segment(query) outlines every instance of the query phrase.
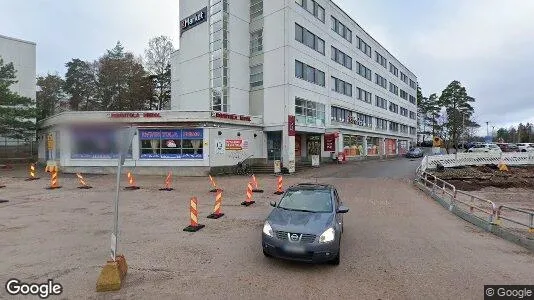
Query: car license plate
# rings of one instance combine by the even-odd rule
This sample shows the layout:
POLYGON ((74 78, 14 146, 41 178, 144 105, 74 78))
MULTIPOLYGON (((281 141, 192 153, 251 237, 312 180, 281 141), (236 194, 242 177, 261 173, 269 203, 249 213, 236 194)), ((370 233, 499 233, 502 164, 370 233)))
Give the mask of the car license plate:
POLYGON ((288 252, 299 254, 301 254, 305 253, 305 249, 303 247, 290 245, 285 247, 285 250, 288 252))

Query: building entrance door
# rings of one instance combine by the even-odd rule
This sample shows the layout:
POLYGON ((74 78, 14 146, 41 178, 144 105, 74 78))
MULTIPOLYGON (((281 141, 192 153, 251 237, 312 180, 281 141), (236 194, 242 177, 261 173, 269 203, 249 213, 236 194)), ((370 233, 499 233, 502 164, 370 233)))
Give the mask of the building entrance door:
POLYGON ((268 160, 272 161, 275 160, 281 160, 282 138, 282 132, 267 132, 267 154, 268 160))
POLYGON ((319 135, 308 135, 307 138, 307 157, 310 161, 312 155, 321 155, 321 136, 319 135))

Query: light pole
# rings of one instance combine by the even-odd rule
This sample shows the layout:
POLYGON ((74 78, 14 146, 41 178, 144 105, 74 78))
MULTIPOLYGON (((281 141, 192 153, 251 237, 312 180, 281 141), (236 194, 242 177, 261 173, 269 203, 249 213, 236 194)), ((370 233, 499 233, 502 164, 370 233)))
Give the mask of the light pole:
POLYGON ((487 128, 487 136, 489 136, 489 122, 486 122, 487 128))

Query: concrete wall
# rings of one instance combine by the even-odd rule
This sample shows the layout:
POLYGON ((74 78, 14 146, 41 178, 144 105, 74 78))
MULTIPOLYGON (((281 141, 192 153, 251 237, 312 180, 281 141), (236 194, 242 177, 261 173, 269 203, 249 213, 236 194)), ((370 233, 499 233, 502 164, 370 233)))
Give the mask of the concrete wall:
POLYGON ((233 166, 249 157, 254 160, 266 158, 264 149, 266 146, 266 137, 262 130, 229 128, 216 128, 210 130, 210 153, 209 162, 211 167, 228 166, 233 166), (240 140, 246 141, 247 145, 246 149, 242 150, 225 150, 225 140, 240 140), (217 143, 222 143, 222 150, 217 150, 217 143), (222 134, 218 135, 219 130, 222 134), (240 136, 236 135, 240 132, 240 136), (257 137, 253 137, 255 133, 257 137))
POLYGON ((0 58, 4 59, 4 64, 13 63, 15 69, 18 82, 11 86, 10 89, 14 92, 22 96, 32 98, 30 99, 35 99, 36 95, 36 43, 24 41, 0 35, 0 58))

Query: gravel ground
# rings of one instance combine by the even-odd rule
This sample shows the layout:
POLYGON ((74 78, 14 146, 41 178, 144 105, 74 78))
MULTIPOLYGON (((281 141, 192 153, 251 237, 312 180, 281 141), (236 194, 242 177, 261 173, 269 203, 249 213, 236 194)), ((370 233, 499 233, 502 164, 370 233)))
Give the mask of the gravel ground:
MULTIPOLYGON (((265 258, 261 251, 261 227, 270 210, 269 201, 279 199, 274 193, 276 176, 257 176, 265 194, 255 194, 256 205, 246 208, 239 205, 244 199, 247 177, 219 177, 217 182, 224 190, 223 211, 227 215, 218 221, 204 218, 211 212, 214 198, 207 178, 175 178, 175 192, 159 192, 164 178, 144 176, 136 178, 141 190, 121 193, 121 231, 119 251, 125 254, 130 269, 120 292, 111 293, 95 293, 95 286, 101 267, 109 255, 110 230, 112 226, 113 175, 87 177, 94 190, 77 190, 74 176, 60 177, 62 189, 53 191, 45 190, 46 178, 31 182, 23 182, 24 173, 2 171, 0 175, 0 182, 9 186, 0 191, 0 198, 10 202, 0 204, 0 275, 2 286, 11 276, 30 282, 45 282, 50 277, 64 286, 64 294, 58 298, 75 299, 259 299, 433 299, 483 299, 483 284, 534 284, 534 255, 523 248, 487 233, 457 218, 413 186, 408 179, 362 178, 319 178, 319 182, 335 184, 345 203, 351 210, 345 218, 345 231, 342 243, 341 264, 337 266, 300 264, 265 258), (200 222, 207 226, 196 234, 181 231, 188 223, 188 204, 191 195, 199 198, 200 222)), ((285 185, 310 180, 288 175, 285 179, 285 185)), ((0 298, 9 298, 2 288, 0 298)))

